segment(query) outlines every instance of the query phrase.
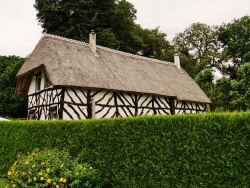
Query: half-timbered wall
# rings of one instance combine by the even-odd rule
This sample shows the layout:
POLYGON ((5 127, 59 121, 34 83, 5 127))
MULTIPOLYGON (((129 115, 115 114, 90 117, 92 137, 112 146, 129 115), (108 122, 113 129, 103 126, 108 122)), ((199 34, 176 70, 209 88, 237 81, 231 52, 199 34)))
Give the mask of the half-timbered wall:
POLYGON ((206 108, 205 104, 194 103, 190 102, 178 102, 173 98, 154 96, 142 94, 131 94, 119 92, 115 92, 102 90, 89 90, 69 88, 65 90, 64 98, 63 113, 63 119, 75 119, 98 118, 127 117, 132 116, 153 115, 162 114, 173 114, 196 113, 200 113, 205 112, 206 108))
MULTIPOLYGON (((50 86, 39 91, 35 91, 35 75, 30 88, 28 100, 29 117, 37 119, 51 119, 55 118, 64 119, 77 119, 100 118, 125 117, 132 116, 154 115, 165 114, 174 114, 197 113, 205 112, 206 108, 205 104, 186 102, 180 102, 173 98, 164 97, 141 94, 132 94, 119 92, 115 92, 103 90, 93 90, 69 88, 56 89, 50 86)), ((40 85, 43 85, 43 77, 40 85)))
POLYGON ((60 108, 61 106, 63 90, 61 89, 56 89, 51 86, 50 87, 48 83, 46 83, 46 78, 45 73, 42 71, 34 75, 31 82, 29 89, 28 96, 28 119, 38 119, 42 120, 51 119, 58 119, 62 117, 60 114, 61 114, 60 108), (37 79, 37 75, 41 76, 41 80, 38 82, 37 79), (40 90, 37 90, 37 85, 39 82, 40 88, 39 86, 40 90))
POLYGON ((181 114, 192 113, 190 114, 204 113, 206 110, 206 104, 190 102, 184 102, 176 101, 175 99, 175 114, 181 114))

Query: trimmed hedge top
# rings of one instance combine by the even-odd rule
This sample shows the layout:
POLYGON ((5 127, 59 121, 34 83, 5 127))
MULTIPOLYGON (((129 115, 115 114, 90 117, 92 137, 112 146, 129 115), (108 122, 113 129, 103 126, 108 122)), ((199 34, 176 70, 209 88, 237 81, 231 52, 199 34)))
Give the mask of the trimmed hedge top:
POLYGON ((101 172, 103 177, 110 182, 115 187, 233 187, 250 187, 250 113, 220 113, 218 114, 186 115, 166 116, 159 116, 94 120, 70 121, 20 121, 0 122, 0 171, 2 174, 6 173, 10 166, 16 159, 19 153, 26 154, 37 148, 41 149, 46 148, 55 148, 68 150, 71 155, 79 158, 82 162, 86 162, 90 164, 101 172))

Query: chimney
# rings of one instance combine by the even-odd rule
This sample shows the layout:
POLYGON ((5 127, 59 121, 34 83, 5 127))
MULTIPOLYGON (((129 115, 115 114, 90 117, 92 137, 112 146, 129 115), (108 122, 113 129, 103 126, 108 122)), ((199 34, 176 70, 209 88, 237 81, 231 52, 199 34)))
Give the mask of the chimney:
POLYGON ((89 44, 92 51, 96 56, 96 32, 95 34, 94 30, 91 30, 90 34, 89 35, 89 44))
POLYGON ((180 69, 181 68, 180 63, 180 58, 178 54, 179 53, 175 53, 174 58, 174 62, 178 69, 180 69))

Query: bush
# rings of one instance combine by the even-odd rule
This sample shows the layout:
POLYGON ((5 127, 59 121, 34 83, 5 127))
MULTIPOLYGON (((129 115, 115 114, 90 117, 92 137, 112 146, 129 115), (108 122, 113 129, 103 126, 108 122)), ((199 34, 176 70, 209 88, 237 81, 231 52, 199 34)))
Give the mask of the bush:
POLYGON ((11 183, 10 187, 28 187, 32 188, 37 187, 53 187, 58 188, 65 187, 79 187, 83 188, 98 187, 102 187, 104 184, 100 179, 96 171, 89 165, 85 163, 83 164, 78 164, 77 160, 73 159, 66 151, 51 150, 45 149, 47 150, 36 150, 27 156, 22 156, 13 164, 8 172, 8 178, 11 179, 11 183))
POLYGON ((210 113, 199 115, 152 116, 148 117, 124 118, 97 120, 71 121, 18 121, 0 122, 0 173, 6 173, 17 158, 18 154, 26 154, 37 148, 41 149, 46 148, 57 148, 60 150, 67 150, 71 156, 77 158, 79 162, 86 162, 99 172, 104 180, 109 182, 116 188, 131 187, 142 188, 155 187, 250 187, 250 112, 245 113, 210 113))

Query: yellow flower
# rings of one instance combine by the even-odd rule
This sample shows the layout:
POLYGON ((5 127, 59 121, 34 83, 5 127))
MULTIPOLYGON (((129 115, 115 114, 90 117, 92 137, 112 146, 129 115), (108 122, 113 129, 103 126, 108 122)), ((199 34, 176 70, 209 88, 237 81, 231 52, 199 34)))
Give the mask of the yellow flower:
POLYGON ((82 165, 77 165, 78 168, 81 169, 83 168, 82 165))
POLYGON ((47 181, 47 183, 51 183, 51 179, 47 179, 46 183, 47 181))
POLYGON ((56 188, 59 188, 59 185, 56 185, 56 188))
POLYGON ((64 164, 63 162, 61 165, 61 168, 63 168, 64 164))
POLYGON ((25 161, 25 164, 28 165, 29 163, 29 161, 25 161))
POLYGON ((92 167, 88 168, 91 169, 92 169, 92 167))
POLYGON ((32 168, 35 168, 36 165, 34 164, 33 163, 32 168))
POLYGON ((12 184, 12 187, 16 187, 16 185, 14 184, 12 184))
POLYGON ((8 176, 9 176, 13 173, 11 171, 8 171, 8 176))
POLYGON ((45 162, 42 162, 41 164, 42 166, 45 165, 45 162))
POLYGON ((38 179, 35 177, 32 179, 35 181, 38 179))
POLYGON ((23 172, 22 175, 26 175, 26 172, 23 172))
POLYGON ((28 181, 29 183, 32 182, 32 179, 29 178, 28 181))
POLYGON ((44 173, 40 172, 38 174, 39 176, 43 176, 41 175, 44 173))
POLYGON ((41 182, 43 179, 44 181, 44 177, 40 177, 41 182))
POLYGON ((56 185, 56 182, 53 182, 53 185, 56 185))
POLYGON ((59 182, 66 183, 67 181, 67 179, 65 178, 61 178, 60 177, 59 182))
POLYGON ((48 173, 50 173, 50 168, 47 168, 46 171, 48 173))

